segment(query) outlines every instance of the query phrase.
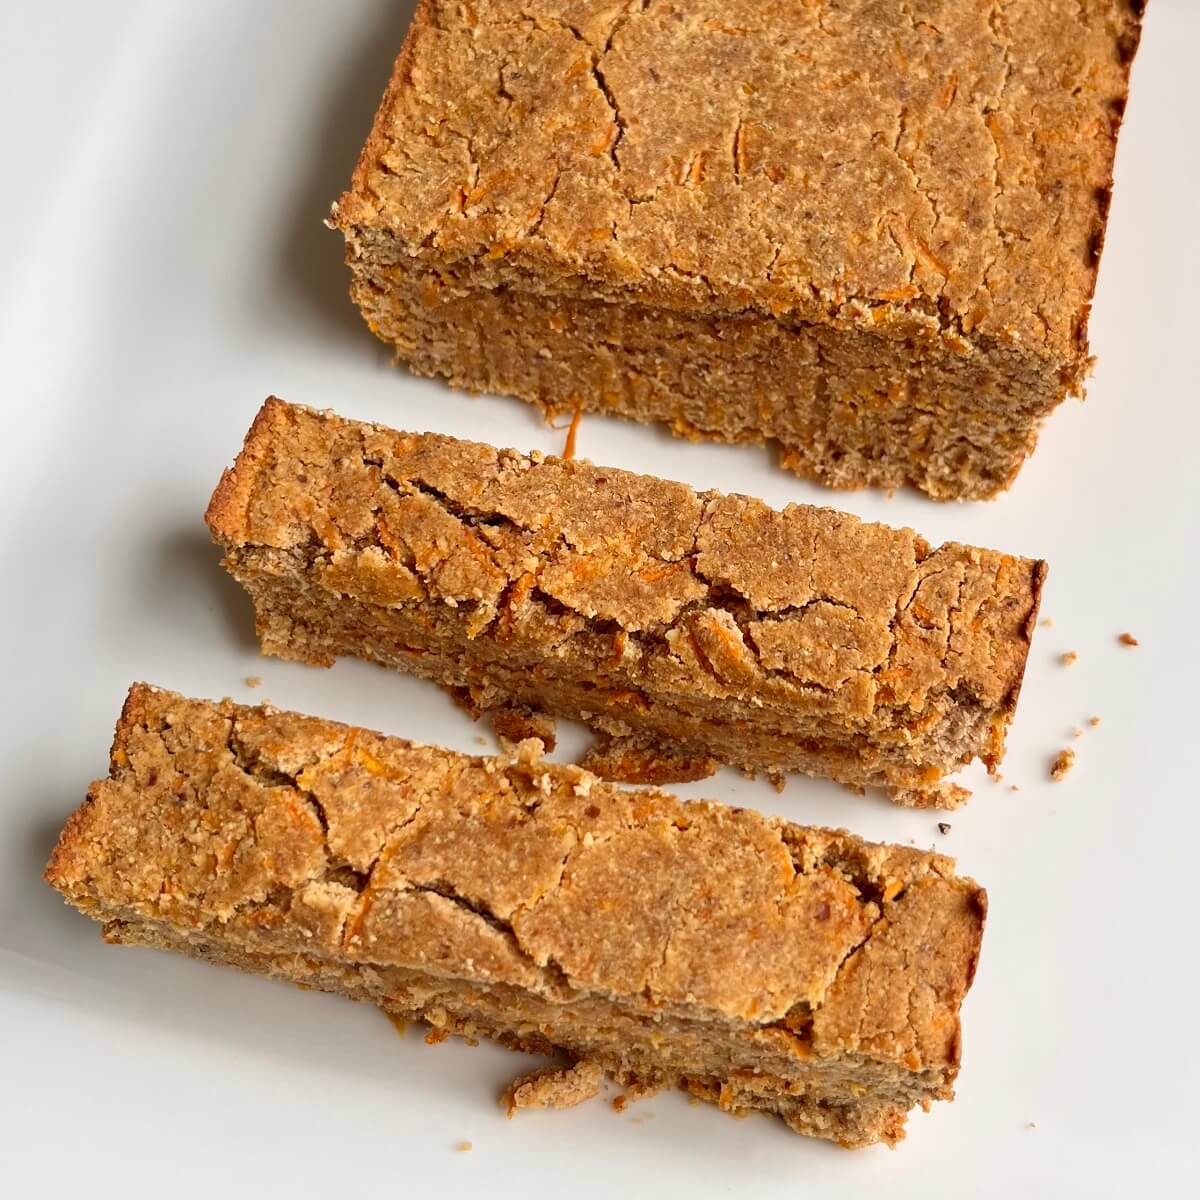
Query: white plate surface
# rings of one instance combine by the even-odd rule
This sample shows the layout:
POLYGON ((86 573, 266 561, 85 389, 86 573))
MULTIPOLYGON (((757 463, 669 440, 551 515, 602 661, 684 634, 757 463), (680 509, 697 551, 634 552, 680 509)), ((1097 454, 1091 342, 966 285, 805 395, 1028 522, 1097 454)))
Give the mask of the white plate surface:
POLYGON ((793 779, 782 796, 730 772, 680 790, 952 853, 990 890, 991 911, 978 981, 965 1006, 965 1062, 955 1103, 913 1116, 902 1148, 851 1154, 795 1137, 765 1118, 741 1122, 666 1094, 617 1116, 603 1104, 506 1121, 494 1097, 525 1060, 498 1049, 399 1037, 377 1011, 159 954, 108 947, 38 879, 57 830, 105 764, 112 725, 129 681, 141 678, 196 695, 261 700, 471 751, 480 732, 434 688, 348 660, 325 672, 257 657, 247 601, 219 569, 200 517, 212 487, 266 393, 368 419, 552 451, 563 439, 517 401, 462 396, 395 371, 347 302, 339 239, 320 223, 346 179, 406 24, 409 5, 389 0, 347 2, 108 0, 102 4, 5 5, 0 17, 4 272, 0 273, 0 336, 6 437, 2 489, 4 675, 0 799, 0 1173, 48 1195, 554 1195, 959 1196, 1159 1194, 1194 1183, 1197 971, 1193 874, 1200 819, 1192 752, 1200 735, 1196 307, 1200 4, 1161 0, 1151 5, 1119 158, 1117 190, 1091 333, 1099 361, 1087 402, 1063 405, 1013 490, 994 504, 939 506, 913 495, 829 494, 775 470, 766 451, 684 443, 635 425, 585 417, 579 450, 597 461, 786 502, 815 501, 947 537, 1044 557, 1052 563, 1044 610, 1001 784, 969 772, 978 794, 942 837, 933 814, 900 810, 823 783, 793 779), (1079 763, 1064 783, 1048 782, 1049 758, 1072 743, 1079 763), (1070 731, 1096 713, 1104 722, 1074 743, 1070 731))

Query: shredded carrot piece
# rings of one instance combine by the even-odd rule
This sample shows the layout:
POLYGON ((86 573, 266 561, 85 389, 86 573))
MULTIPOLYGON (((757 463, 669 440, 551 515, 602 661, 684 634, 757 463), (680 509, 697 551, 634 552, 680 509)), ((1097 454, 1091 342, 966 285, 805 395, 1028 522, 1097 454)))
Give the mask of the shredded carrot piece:
POLYGON ((656 583, 670 577, 680 569, 680 564, 675 562, 669 562, 654 566, 648 567, 636 573, 645 583, 656 583))
POLYGON ((617 632, 614 636, 613 645, 613 652, 615 659, 619 662, 624 656, 627 647, 628 639, 626 632, 622 630, 617 632))
POLYGON ((883 301, 899 301, 914 298, 919 294, 919 290, 911 285, 905 285, 881 291, 876 293, 876 298, 883 301))
POLYGON ((569 425, 561 458, 569 461, 575 457, 577 433, 582 411, 581 406, 576 406, 571 421, 569 425))
POLYGON ((615 143, 617 139, 618 128, 615 122, 607 127, 603 135, 590 146, 590 151, 593 156, 598 156, 607 152, 615 143))
POLYGON ((501 624, 500 633, 501 640, 511 639, 516 618, 515 611, 525 603, 536 582, 535 576, 527 572, 515 582, 509 591, 508 598, 502 603, 500 619, 501 624))

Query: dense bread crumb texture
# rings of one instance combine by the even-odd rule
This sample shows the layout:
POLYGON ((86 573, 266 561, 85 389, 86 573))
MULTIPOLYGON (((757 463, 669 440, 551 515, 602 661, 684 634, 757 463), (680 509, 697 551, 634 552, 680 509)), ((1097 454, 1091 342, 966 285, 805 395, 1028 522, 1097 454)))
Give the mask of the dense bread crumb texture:
POLYGON ((992 764, 1000 757, 1022 678, 1045 568, 1042 563, 952 543, 933 549, 911 530, 867 524, 832 510, 793 505, 781 512, 745 496, 695 492, 685 485, 573 461, 532 457, 437 435, 405 434, 268 400, 215 493, 206 518, 231 571, 253 595, 265 650, 320 665, 351 653, 463 690, 479 709, 531 709, 586 721, 605 736, 590 762, 610 777, 650 783, 705 776, 723 762, 754 770, 794 770, 888 788, 905 803, 955 805, 963 794, 941 778, 977 756, 992 764))
POLYGON ((395 1017, 422 1016, 438 1029, 544 1052, 561 1052, 584 1066, 565 1080, 526 1081, 509 1096, 514 1107, 582 1098, 603 1069, 638 1088, 677 1082, 733 1111, 761 1109, 779 1114, 798 1131, 857 1145, 900 1138, 905 1113, 914 1104, 949 1096, 959 1060, 959 1005, 975 971, 986 895, 945 858, 708 803, 682 803, 663 792, 615 790, 578 768, 544 764, 531 742, 505 758, 473 758, 271 708, 192 700, 145 685, 133 686, 117 728, 109 770, 67 824, 47 868, 46 879, 81 910, 104 922, 107 940, 168 948, 378 1003, 395 1017))
POLYGON ((916 483, 938 497, 989 495, 1007 485, 1035 439, 1038 420, 1086 375, 1088 314, 1105 226, 1116 139, 1140 28, 1141 0, 929 0, 904 5, 867 0, 620 0, 422 0, 348 192, 334 206, 332 222, 346 235, 353 294, 373 328, 416 370, 567 410, 580 406, 671 423, 681 434, 780 441, 785 464, 838 485, 916 483))

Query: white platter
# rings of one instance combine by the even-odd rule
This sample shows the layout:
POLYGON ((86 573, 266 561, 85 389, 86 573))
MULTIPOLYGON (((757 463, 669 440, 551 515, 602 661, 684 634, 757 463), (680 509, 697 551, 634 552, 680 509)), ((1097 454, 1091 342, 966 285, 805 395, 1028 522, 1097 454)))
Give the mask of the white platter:
POLYGON ((433 688, 348 660, 326 673, 257 657, 247 601, 219 569, 200 517, 212 487, 266 393, 359 417, 549 451, 563 439, 517 401, 462 396, 395 371, 346 300, 340 240, 321 223, 345 181, 406 25, 408 3, 106 0, 106 4, 5 5, 0 15, 3 414, 3 719, 0 723, 0 1185, 8 1196, 477 1195, 852 1197, 1159 1195, 1195 1183, 1197 951, 1193 875, 1200 816, 1191 752, 1200 736, 1200 391, 1196 383, 1200 94, 1194 78, 1200 7, 1189 0, 1155 0, 1137 64, 1091 338, 1099 360, 1087 402, 1063 405, 1013 490, 994 504, 939 506, 913 495, 829 494, 775 470, 766 451, 688 444, 630 424, 585 417, 579 452, 597 461, 786 502, 815 501, 944 537, 1045 557, 1052 563, 1046 600, 1002 784, 969 773, 977 797, 938 834, 937 817, 796 778, 782 795, 730 772, 680 790, 952 853, 990 890, 991 912, 979 977, 965 1007, 965 1052, 957 1102, 912 1117, 902 1148, 850 1154, 665 1094, 617 1116, 603 1103, 506 1122, 495 1095, 526 1061, 499 1049, 400 1037, 371 1009, 158 954, 108 947, 38 879, 58 828, 105 765, 112 726, 129 681, 140 678, 196 695, 261 700, 472 751, 481 731, 433 688), (1074 743, 1079 764, 1063 783, 1048 781, 1049 758, 1074 743))

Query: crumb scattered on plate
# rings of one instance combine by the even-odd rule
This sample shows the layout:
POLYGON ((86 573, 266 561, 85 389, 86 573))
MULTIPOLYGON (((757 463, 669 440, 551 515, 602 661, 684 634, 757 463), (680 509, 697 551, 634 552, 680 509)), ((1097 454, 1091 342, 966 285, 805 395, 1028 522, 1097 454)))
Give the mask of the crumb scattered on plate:
POLYGON ((1064 748, 1055 756, 1050 769, 1050 778, 1056 782, 1061 781, 1070 771, 1073 767, 1075 762, 1075 751, 1070 748, 1064 748))
POLYGON ((1063 653, 1060 657, 1060 661, 1063 666, 1069 666, 1074 664, 1078 658, 1078 653, 1073 650, 1063 653))
POLYGON ((1027 1121, 1027 1128, 1032 1130, 1037 1128, 1035 1121, 1027 1121))
POLYGON ((951 825, 946 822, 938 822, 937 827, 940 833, 944 835, 948 834, 951 830, 951 825))
POLYGON ((1094 728, 1099 726, 1101 723, 1101 718, 1098 716, 1093 716, 1088 719, 1088 725, 1094 728))
POLYGON ((475 745, 483 747, 487 745, 487 739, 481 735, 476 735, 472 738, 475 745))
POLYGON ((263 681, 261 677, 257 676, 247 676, 244 681, 245 685, 250 688, 257 688, 261 686, 263 681))
POLYGON ((1077 726, 1072 729, 1071 734, 1072 737, 1077 739, 1083 736, 1084 732, 1083 727, 1077 726))
POLYGON ((1119 635, 1117 640, 1122 644, 1126 646, 1138 646, 1140 641, 1129 632, 1124 632, 1119 635))
POLYGON ((455 1144, 455 1150, 459 1152, 465 1152, 473 1150, 473 1143, 468 1140, 462 1140, 455 1144))
POLYGON ((1012 784, 1014 785, 1010 785, 1009 790, 1013 792, 1016 792, 1020 790, 1018 785, 1012 784))
POLYGON ((779 771, 767 771, 768 780, 775 792, 780 793, 784 791, 786 784, 786 777, 784 773, 779 771))
POLYGON ((1053 622, 1051 618, 1047 616, 1041 619, 1040 624, 1042 627, 1049 628, 1053 626, 1053 622))

